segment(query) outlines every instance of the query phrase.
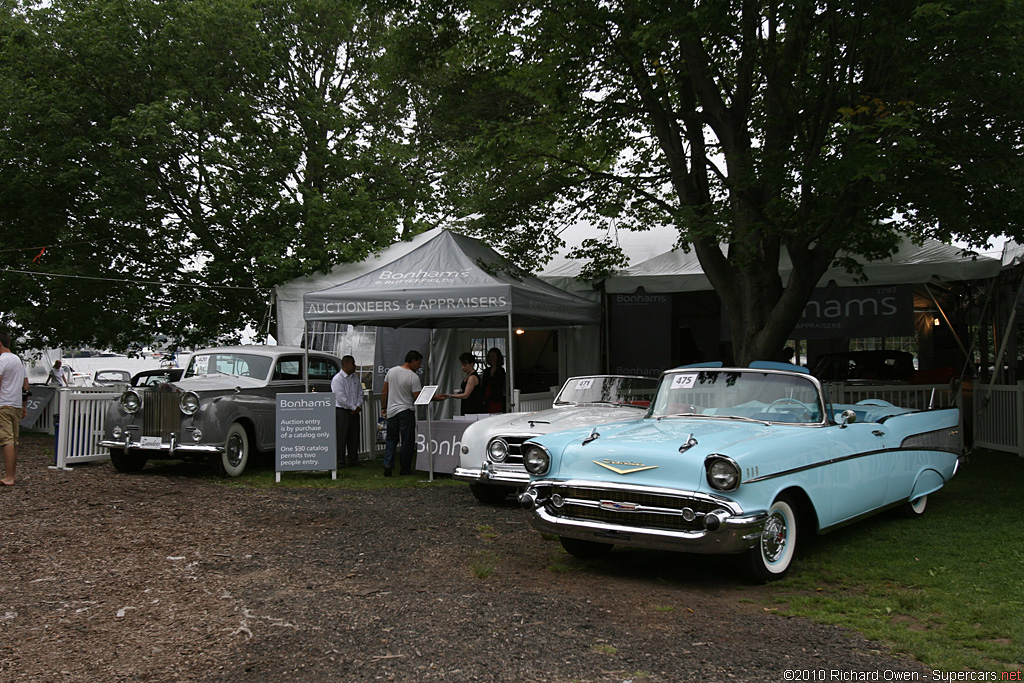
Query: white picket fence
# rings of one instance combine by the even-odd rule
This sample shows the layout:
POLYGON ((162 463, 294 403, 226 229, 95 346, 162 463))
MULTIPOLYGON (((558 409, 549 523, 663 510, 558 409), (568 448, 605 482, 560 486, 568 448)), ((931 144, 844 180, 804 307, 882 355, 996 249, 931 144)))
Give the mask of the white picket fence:
POLYGON ((1024 382, 1020 382, 1015 385, 1000 385, 992 386, 976 384, 973 391, 974 421, 973 426, 974 447, 1015 453, 1024 457, 1024 382))
POLYGON ((48 432, 57 434, 53 469, 71 470, 71 465, 79 463, 109 460, 109 450, 97 446, 104 434, 104 416, 109 403, 121 395, 121 387, 86 387, 60 388, 57 394, 35 424, 49 425, 48 432))

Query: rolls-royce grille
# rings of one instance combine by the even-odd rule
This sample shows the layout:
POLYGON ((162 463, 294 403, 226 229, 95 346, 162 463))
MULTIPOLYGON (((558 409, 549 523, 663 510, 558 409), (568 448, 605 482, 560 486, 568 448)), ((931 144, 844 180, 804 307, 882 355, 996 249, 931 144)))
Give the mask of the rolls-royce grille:
POLYGON ((722 507, 712 501, 701 499, 624 490, 607 490, 568 486, 559 486, 551 488, 551 493, 561 496, 564 503, 560 508, 549 503, 548 510, 559 517, 599 521, 625 526, 691 531, 703 530, 703 516, 722 507))
POLYGON ((176 392, 156 389, 142 391, 142 436, 157 436, 169 440, 171 432, 180 433, 181 415, 179 408, 180 393, 176 392))

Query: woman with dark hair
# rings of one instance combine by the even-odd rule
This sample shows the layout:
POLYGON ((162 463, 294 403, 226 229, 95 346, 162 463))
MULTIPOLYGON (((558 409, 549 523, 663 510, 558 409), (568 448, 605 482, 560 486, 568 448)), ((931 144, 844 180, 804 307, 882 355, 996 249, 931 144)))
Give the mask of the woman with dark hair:
POLYGON ((491 413, 505 413, 506 372, 503 366, 504 359, 501 350, 495 347, 489 350, 487 354, 487 367, 484 371, 481 379, 483 386, 483 392, 484 412, 491 413))
POLYGON ((480 377, 476 371, 476 360, 471 353, 467 352, 461 355, 459 359, 465 376, 459 393, 450 394, 446 397, 461 399, 462 415, 470 415, 484 413, 483 392, 480 377))

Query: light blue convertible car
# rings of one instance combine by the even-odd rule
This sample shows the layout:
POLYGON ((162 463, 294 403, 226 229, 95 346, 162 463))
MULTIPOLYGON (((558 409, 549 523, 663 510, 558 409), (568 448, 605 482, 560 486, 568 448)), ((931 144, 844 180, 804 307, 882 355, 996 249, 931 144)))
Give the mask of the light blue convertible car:
POLYGON ((755 581, 780 579, 789 568, 803 534, 819 533, 898 505, 910 515, 922 514, 928 498, 956 473, 962 449, 957 408, 910 410, 876 399, 849 405, 832 405, 820 382, 799 366, 761 361, 746 368, 722 367, 720 363, 683 367, 664 373, 649 412, 643 419, 553 433, 526 441, 522 454, 532 480, 520 500, 536 530, 557 535, 568 552, 579 557, 596 557, 616 544, 699 553, 741 554, 755 581))

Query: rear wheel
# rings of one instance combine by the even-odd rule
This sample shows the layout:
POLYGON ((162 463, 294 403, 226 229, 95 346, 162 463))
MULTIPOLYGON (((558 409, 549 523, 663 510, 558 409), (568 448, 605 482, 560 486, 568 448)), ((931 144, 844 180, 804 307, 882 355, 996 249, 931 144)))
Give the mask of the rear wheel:
POLYGON ((248 434, 243 426, 238 422, 231 424, 226 437, 223 452, 213 456, 212 463, 214 472, 221 476, 238 477, 244 472, 250 455, 250 446, 248 434))
POLYGON ((924 512, 927 506, 928 496, 924 495, 916 499, 908 501, 901 506, 900 510, 904 517, 915 518, 921 516, 924 512))
POLYGON ((781 579, 788 571, 795 553, 797 541, 797 517, 794 504, 788 496, 782 495, 774 502, 769 510, 764 530, 756 546, 747 551, 748 570, 752 579, 760 583, 781 579))
POLYGON ((474 497, 480 502, 484 504, 494 505, 503 502, 511 491, 511 488, 487 484, 472 483, 469 487, 474 497))
POLYGON ((612 549, 613 545, 611 544, 565 537, 558 537, 564 549, 571 555, 580 559, 594 559, 605 555, 612 549))
POLYGON ((146 458, 128 454, 124 449, 110 449, 110 461, 112 465, 118 472, 129 473, 140 471, 144 467, 147 462, 146 458))

